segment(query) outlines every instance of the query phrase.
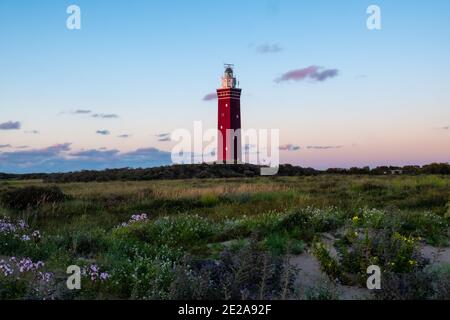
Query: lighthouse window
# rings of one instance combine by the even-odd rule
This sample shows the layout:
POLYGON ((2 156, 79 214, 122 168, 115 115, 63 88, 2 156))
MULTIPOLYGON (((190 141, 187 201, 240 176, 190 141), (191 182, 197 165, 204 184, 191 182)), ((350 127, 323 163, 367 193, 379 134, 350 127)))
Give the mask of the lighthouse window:
POLYGON ((228 107, 228 104, 225 104, 226 107, 228 107))

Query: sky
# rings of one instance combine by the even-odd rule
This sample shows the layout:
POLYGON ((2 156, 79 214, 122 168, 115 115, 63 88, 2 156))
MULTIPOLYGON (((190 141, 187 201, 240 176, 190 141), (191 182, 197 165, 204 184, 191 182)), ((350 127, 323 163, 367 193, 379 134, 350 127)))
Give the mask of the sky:
POLYGON ((170 152, 176 143, 170 140, 170 133, 181 128, 193 131, 193 121, 202 121, 204 128, 215 128, 217 124, 217 100, 212 95, 219 86, 224 63, 233 63, 242 90, 241 115, 243 129, 280 129, 280 162, 321 169, 335 167, 424 164, 450 161, 450 22, 450 2, 446 0, 425 1, 421 0, 318 0, 314 1, 284 0, 118 0, 114 1, 62 0, 1 0, 0 5, 0 173, 53 172, 120 167, 147 167, 171 163, 170 152), (369 5, 377 5, 381 11, 381 30, 368 30, 366 23, 369 16, 366 11, 369 5), (81 30, 69 30, 66 26, 69 5, 77 5, 81 10, 81 30))

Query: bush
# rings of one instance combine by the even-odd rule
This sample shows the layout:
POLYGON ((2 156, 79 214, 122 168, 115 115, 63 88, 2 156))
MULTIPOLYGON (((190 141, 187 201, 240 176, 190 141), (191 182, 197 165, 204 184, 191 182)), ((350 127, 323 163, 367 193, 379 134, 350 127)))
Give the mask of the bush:
POLYGON ((423 300, 430 296, 432 290, 432 280, 428 274, 422 271, 418 271, 413 273, 400 273, 400 274, 391 272, 383 273, 382 287, 381 290, 375 290, 375 298, 382 300, 423 300))
POLYGON ((240 223, 240 227, 243 227, 246 231, 248 236, 253 233, 258 233, 262 235, 266 235, 276 231, 279 229, 279 225, 283 218, 283 214, 275 211, 270 211, 256 216, 246 217, 243 218, 240 223))
POLYGON ((345 273, 361 275, 361 280, 366 277, 366 270, 369 265, 378 265, 383 270, 387 272, 404 273, 410 273, 421 268, 424 264, 417 247, 416 239, 410 236, 406 237, 396 232, 393 233, 385 230, 377 231, 372 231, 364 235, 360 235, 355 232, 349 231, 345 240, 338 241, 337 246, 339 254, 340 268, 345 273))
POLYGON ((402 234, 409 235, 416 237, 422 237, 426 239, 428 243, 436 245, 445 245, 448 240, 448 232, 449 224, 446 219, 432 212, 408 212, 402 214, 392 215, 388 224, 397 228, 402 234))
POLYGON ((381 210, 375 209, 368 209, 366 208, 362 210, 362 222, 364 226, 370 228, 379 229, 383 227, 384 226, 385 212, 381 210))
POLYGON ((303 253, 306 246, 304 242, 300 240, 294 239, 287 233, 277 233, 269 235, 265 240, 264 244, 272 254, 278 255, 287 254, 293 254, 297 255, 303 253))
POLYGON ((55 203, 65 201, 68 197, 61 190, 61 189, 55 186, 44 187, 32 186, 21 188, 17 188, 4 190, 0 195, 0 200, 4 206, 10 209, 17 210, 25 210, 31 208, 36 208, 45 203, 55 203))
POLYGON ((13 257, 6 261, 0 258, 0 300, 9 299, 51 299, 53 294, 52 288, 54 285, 54 274, 50 272, 46 272, 44 268, 45 264, 41 261, 34 262, 29 258, 17 258, 13 257))
POLYGON ((336 300, 339 298, 338 294, 332 284, 328 283, 322 283, 322 284, 315 286, 309 287, 305 290, 304 297, 305 300, 317 300, 321 301, 328 300, 336 300))
POLYGON ((106 240, 105 231, 99 228, 89 230, 78 230, 74 231, 70 230, 66 230, 63 234, 57 236, 53 236, 49 237, 49 241, 53 242, 59 247, 63 248, 72 254, 82 256, 87 256, 101 252, 105 249, 107 245, 106 240))
POLYGON ((183 252, 179 249, 170 248, 166 245, 153 245, 127 239, 120 239, 114 235, 110 240, 106 257, 106 261, 111 271, 111 293, 116 295, 121 298, 144 299, 167 299, 170 285, 173 280, 175 263, 181 259, 183 252))
POLYGON ((345 276, 337 259, 333 258, 323 243, 319 242, 313 246, 313 252, 315 256, 319 262, 322 271, 327 274, 332 281, 339 280, 347 284, 348 280, 345 276))
POLYGON ((309 231, 310 233, 327 232, 337 229, 344 224, 343 214, 333 207, 322 209, 309 207, 304 209, 297 209, 289 213, 285 216, 280 224, 280 227, 286 230, 298 230, 301 232, 309 231))
POLYGON ((267 299, 286 299, 292 296, 294 279, 294 269, 280 257, 274 256, 262 251, 256 242, 252 240, 249 245, 234 254, 227 249, 223 251, 217 261, 205 260, 197 260, 187 257, 183 264, 177 266, 175 279, 170 288, 170 299, 227 299, 242 300, 256 299, 260 300, 267 299))
POLYGON ((212 207, 219 203, 219 199, 216 195, 212 194, 203 194, 200 199, 201 204, 206 207, 212 207))
POLYGON ((383 274, 382 290, 375 290, 375 296, 377 299, 388 300, 423 300, 427 299, 444 300, 450 300, 450 265, 445 265, 432 266, 428 266, 422 270, 418 270, 412 273, 394 273, 390 272, 383 274))
POLYGON ((41 241, 41 236, 40 232, 31 230, 23 220, 13 221, 8 218, 0 218, 0 255, 13 256, 21 256, 19 255, 29 256, 33 258, 41 258, 39 245, 41 241))
POLYGON ((208 239, 218 233, 218 226, 207 219, 196 215, 180 215, 172 217, 165 216, 154 221, 133 224, 126 227, 120 227, 114 231, 115 236, 125 239, 137 240, 156 245, 167 245, 173 247, 178 246, 185 247, 202 243, 206 243, 208 239))

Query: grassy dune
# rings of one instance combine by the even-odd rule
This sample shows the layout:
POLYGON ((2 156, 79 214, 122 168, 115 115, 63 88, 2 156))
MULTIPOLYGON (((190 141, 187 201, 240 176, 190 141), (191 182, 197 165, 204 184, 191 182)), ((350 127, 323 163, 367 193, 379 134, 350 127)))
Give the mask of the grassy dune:
MULTIPOLYGON (((20 274, 18 281, 0 274, 0 298, 57 298, 61 299, 110 298, 168 299, 175 298, 247 298, 340 298, 329 291, 338 284, 361 288, 365 283, 365 270, 369 264, 380 265, 389 280, 387 288, 376 293, 373 298, 450 298, 450 286, 435 288, 425 283, 438 283, 450 279, 450 268, 444 264, 436 264, 422 255, 423 246, 446 247, 449 241, 450 193, 450 177, 434 175, 406 176, 365 176, 321 175, 307 177, 288 177, 232 179, 68 183, 56 185, 66 196, 64 201, 43 201, 24 210, 18 210, 3 202, 0 212, 4 224, 17 225, 22 218, 27 224, 26 228, 0 233, 0 255, 12 270, 15 262, 8 262, 11 257, 28 258, 34 262, 40 260, 45 264, 39 272, 51 272, 51 280, 35 280, 37 269, 20 274), (320 265, 321 272, 329 277, 330 286, 323 290, 322 283, 313 284, 307 291, 298 280, 298 265, 289 264, 290 258, 310 254, 320 265), (74 264, 86 269, 81 291, 70 291, 65 288, 66 267, 74 264), (423 289, 419 292, 401 292, 400 288, 404 282, 423 289), (23 241, 19 237, 30 236, 33 230, 39 230, 40 238, 23 241), (144 212, 147 216, 130 217, 144 212)), ((0 181, 0 195, 22 188, 48 186, 39 180, 9 181, 0 181)))

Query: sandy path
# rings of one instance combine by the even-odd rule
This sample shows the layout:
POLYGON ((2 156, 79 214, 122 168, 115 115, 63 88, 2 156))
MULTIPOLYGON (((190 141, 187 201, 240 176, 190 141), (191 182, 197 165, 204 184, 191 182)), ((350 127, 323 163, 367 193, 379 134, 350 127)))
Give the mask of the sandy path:
POLYGON ((317 259, 310 253, 307 252, 300 255, 290 257, 290 263, 301 270, 298 273, 294 284, 296 288, 298 288, 301 296, 305 295, 305 291, 312 287, 329 286, 331 290, 334 290, 338 296, 340 300, 359 300, 370 299, 370 291, 367 289, 354 286, 346 286, 338 284, 332 284, 326 274, 323 273, 320 269, 320 265, 317 259))
POLYGON ((439 248, 428 245, 422 245, 420 249, 421 254, 424 258, 429 259, 431 264, 449 263, 450 265, 450 247, 439 248))

